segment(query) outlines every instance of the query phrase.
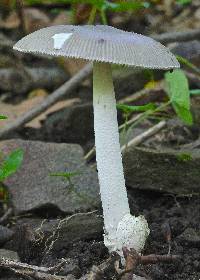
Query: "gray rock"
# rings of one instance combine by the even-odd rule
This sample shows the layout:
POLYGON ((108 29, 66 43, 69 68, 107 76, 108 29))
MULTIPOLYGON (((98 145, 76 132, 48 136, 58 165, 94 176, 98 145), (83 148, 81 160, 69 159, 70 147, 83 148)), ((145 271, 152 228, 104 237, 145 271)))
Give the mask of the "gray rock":
POLYGON ((50 90, 59 86, 67 80, 69 76, 62 70, 58 67, 23 67, 19 69, 11 68, 0 68, 0 79, 1 81, 0 86, 0 90, 6 92, 11 92, 16 94, 20 94, 25 93, 34 88, 45 88, 50 90))
POLYGON ((182 234, 178 236, 178 240, 182 242, 181 243, 191 246, 200 247, 200 231, 198 231, 192 228, 187 228, 182 234))
POLYGON ((17 252, 16 252, 9 250, 4 249, 0 249, 0 258, 3 258, 13 260, 18 261, 20 260, 18 255, 17 252))
POLYGON ((2 33, 0 31, 0 50, 2 50, 4 48, 9 48, 9 47, 11 48, 14 44, 15 43, 2 33))
MULTIPOLYGON (((85 213, 77 213, 62 219, 55 219, 45 220, 39 219, 23 218, 18 220, 16 225, 18 229, 28 227, 29 231, 34 238, 34 240, 40 240, 42 237, 42 244, 46 239, 45 246, 45 253, 43 247, 38 250, 34 247, 37 252, 42 251, 43 259, 42 264, 45 266, 52 266, 56 263, 52 263, 51 256, 53 252, 61 250, 68 247, 70 243, 73 243, 82 240, 87 240, 96 239, 102 236, 103 228, 103 218, 95 211, 85 213), (49 250, 50 246, 52 248, 49 250)), ((22 241, 16 234, 16 241, 14 236, 14 241, 6 244, 8 249, 13 249, 16 251, 22 251, 19 247, 22 241)), ((29 249, 26 248, 25 254, 29 253, 29 249)))
POLYGON ((88 213, 77 213, 71 216, 69 216, 61 220, 59 219, 44 220, 40 219, 28 219, 24 218, 24 219, 18 221, 18 225, 28 224, 31 231, 36 234, 36 239, 38 238, 37 234, 45 237, 43 238, 50 240, 46 244, 47 247, 53 241, 54 245, 53 246, 53 250, 60 250, 68 246, 70 242, 75 242, 81 240, 88 240, 95 239, 102 235, 103 227, 103 218, 95 212, 90 212, 88 213))
POLYGON ((143 88, 145 83, 148 81, 147 77, 146 77, 141 69, 130 68, 118 67, 114 69, 113 73, 113 77, 116 94, 117 99, 120 99, 133 93, 143 88))
POLYGON ((192 150, 184 150, 180 151, 171 149, 159 150, 140 148, 128 147, 125 152, 123 158, 126 183, 129 187, 140 189, 154 190, 164 192, 168 192, 176 194, 194 194, 200 193, 200 179, 199 175, 200 165, 200 149, 192 150))
POLYGON ((8 153, 10 151, 17 148, 22 148, 24 151, 24 158, 22 166, 18 172, 10 177, 5 183, 6 184, 11 195, 15 213, 19 213, 36 209, 43 207, 56 208, 67 213, 73 213, 79 211, 83 211, 83 212, 98 206, 100 202, 99 195, 99 191, 96 170, 87 166, 83 158, 83 150, 79 145, 73 144, 63 144, 47 143, 36 141, 8 140, 0 143, 0 150, 8 153), (59 173, 61 172, 78 172, 78 174, 70 179, 74 185, 70 187, 68 181, 61 177, 54 177, 49 175, 52 173, 59 173))
POLYGON ((46 120, 44 121, 41 133, 45 134, 46 139, 55 142, 68 142, 81 144, 85 143, 89 140, 94 137, 93 118, 93 107, 91 102, 86 104, 80 104, 72 106, 69 108, 65 108, 49 115, 48 115, 46 120))
POLYGON ((189 60, 198 65, 199 65, 200 61, 200 41, 196 40, 193 40, 193 41, 177 43, 175 45, 172 49, 173 53, 174 53, 183 57, 189 60))
POLYGON ((11 239, 13 235, 14 234, 12 230, 11 230, 6 227, 0 225, 0 245, 4 244, 5 243, 11 239))

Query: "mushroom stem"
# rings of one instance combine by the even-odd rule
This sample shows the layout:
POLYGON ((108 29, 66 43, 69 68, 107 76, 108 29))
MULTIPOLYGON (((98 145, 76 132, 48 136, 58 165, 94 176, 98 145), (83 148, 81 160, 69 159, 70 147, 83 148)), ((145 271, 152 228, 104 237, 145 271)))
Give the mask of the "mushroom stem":
POLYGON ((105 235, 106 235, 115 239, 118 224, 125 215, 130 213, 126 189, 122 163, 122 158, 120 149, 117 117, 116 102, 112 77, 111 66, 107 63, 103 63, 95 62, 93 68, 93 95, 94 117, 95 142, 96 148, 96 156, 101 198, 103 208, 105 231, 105 235))

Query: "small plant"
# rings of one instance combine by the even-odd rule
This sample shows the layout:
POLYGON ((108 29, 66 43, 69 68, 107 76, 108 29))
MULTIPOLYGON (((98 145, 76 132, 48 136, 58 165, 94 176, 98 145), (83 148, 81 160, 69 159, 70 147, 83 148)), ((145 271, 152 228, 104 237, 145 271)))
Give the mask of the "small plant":
MULTIPOLYGON (((13 151, 8 155, 6 156, 5 157, 3 153, 0 154, 0 200, 2 201, 6 201, 8 197, 8 195, 3 183, 6 179, 17 171, 20 167, 22 163, 23 159, 23 150, 21 149, 17 149, 13 151)), ((4 115, 0 115, 0 120, 4 120, 8 117, 4 115)))
POLYGON ((0 199, 4 201, 4 202, 7 200, 8 196, 3 184, 4 181, 18 170, 21 166, 23 159, 23 150, 21 149, 17 149, 13 151, 8 155, 4 158, 4 156, 2 153, 0 160, 1 160, 0 169, 0 199))
POLYGON ((3 115, 0 115, 0 120, 4 120, 8 118, 7 117, 3 115))
POLYGON ((124 113, 125 121, 124 128, 122 132, 123 138, 123 142, 129 131, 128 129, 131 129, 146 119, 150 117, 154 117, 160 119, 157 114, 161 112, 171 105, 179 118, 187 125, 193 125, 193 118, 190 109, 190 96, 191 94, 195 95, 200 94, 200 90, 198 89, 190 91, 187 78, 184 72, 179 69, 177 69, 172 72, 168 71, 165 75, 165 79, 166 91, 169 98, 168 102, 163 103, 159 106, 153 103, 149 103, 142 106, 133 106, 122 104, 117 104, 117 108, 124 113), (131 113, 135 112, 139 112, 143 111, 145 112, 141 115, 139 119, 130 126, 127 125, 128 119, 131 113))
POLYGON ((75 192, 77 195, 77 192, 75 190, 74 183, 72 182, 72 178, 76 176, 80 175, 80 172, 61 172, 59 173, 51 173, 50 176, 55 177, 60 177, 64 179, 68 182, 68 185, 66 186, 68 190, 68 192, 75 192))
POLYGON ((177 154, 177 159, 182 162, 187 162, 192 160, 193 159, 191 154, 187 153, 182 153, 178 155, 177 154))
POLYGON ((84 194, 77 191, 74 183, 73 180, 74 177, 79 175, 82 173, 80 172, 57 172, 55 173, 51 173, 50 176, 55 177, 60 177, 67 181, 67 185, 66 186, 68 194, 70 193, 74 193, 80 200, 84 202, 85 201, 89 202, 91 205, 91 206, 93 205, 92 200, 93 199, 87 196, 89 195, 84 195, 84 194))

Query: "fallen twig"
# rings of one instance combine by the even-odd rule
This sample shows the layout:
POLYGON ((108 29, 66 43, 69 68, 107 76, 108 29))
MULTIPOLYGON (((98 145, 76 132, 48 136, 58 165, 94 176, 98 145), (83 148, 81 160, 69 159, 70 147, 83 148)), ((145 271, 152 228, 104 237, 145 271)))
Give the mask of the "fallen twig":
POLYGON ((27 269, 27 271, 11 268, 10 270, 17 275, 31 279, 40 280, 69 280, 69 278, 64 276, 59 276, 46 273, 34 271, 28 271, 27 269))
POLYGON ((144 88, 134 93, 119 100, 118 101, 119 104, 124 104, 128 105, 134 103, 134 105, 140 105, 140 100, 142 100, 142 104, 156 101, 160 98, 163 100, 164 93, 163 86, 164 88, 164 83, 163 81, 159 81, 159 84, 154 88, 144 88))
POLYGON ((123 249, 123 253, 126 261, 125 269, 122 271, 120 273, 121 280, 132 280, 134 273, 138 265, 141 264, 147 265, 147 264, 166 263, 170 263, 172 262, 180 259, 180 256, 178 255, 159 255, 153 254, 144 256, 140 255, 133 249, 128 250, 125 246, 123 249))
POLYGON ((11 214, 12 214, 13 210, 12 208, 8 208, 6 212, 4 214, 0 219, 0 224, 1 224, 5 223, 11 214))
POLYGON ((198 139, 190 143, 182 145, 181 148, 191 150, 197 148, 199 148, 200 144, 200 136, 198 139))
POLYGON ((156 40, 164 44, 175 42, 179 42, 195 40, 200 39, 200 29, 193 29, 195 30, 191 30, 180 32, 172 32, 155 35, 152 35, 151 37, 156 40))
MULTIPOLYGON (((134 146, 136 146, 142 143, 147 139, 154 135, 166 126, 166 121, 163 120, 154 126, 150 128, 146 131, 139 135, 134 138, 126 144, 121 147, 121 152, 123 153, 127 147, 134 146)), ((138 114, 138 115, 130 120, 125 124, 119 127, 119 131, 120 130, 126 125, 126 127, 128 127, 130 126, 141 117, 142 114, 138 114)), ((89 161, 95 156, 96 150, 94 146, 85 156, 84 159, 87 161, 89 161)))
POLYGON ((26 269, 30 271, 35 271, 44 273, 48 273, 52 272, 55 273, 58 269, 59 268, 60 270, 61 266, 65 263, 65 260, 64 260, 56 266, 47 268, 48 267, 41 267, 33 265, 28 265, 30 264, 23 263, 16 261, 3 258, 0 258, 0 267, 5 268, 21 269, 26 270, 26 269))
POLYGON ((154 135, 166 126, 166 121, 164 120, 154 126, 150 128, 144 132, 134 138, 126 144, 121 147, 121 152, 123 153, 126 149, 128 147, 133 146, 131 147, 136 146, 140 144, 150 137, 154 135))
POLYGON ((30 121, 42 113, 61 99, 65 97, 73 90, 92 73, 92 65, 88 64, 69 80, 56 90, 50 95, 40 104, 23 115, 18 118, 13 122, 9 124, 1 130, 0 131, 0 138, 5 138, 10 133, 18 129, 28 122, 30 121))

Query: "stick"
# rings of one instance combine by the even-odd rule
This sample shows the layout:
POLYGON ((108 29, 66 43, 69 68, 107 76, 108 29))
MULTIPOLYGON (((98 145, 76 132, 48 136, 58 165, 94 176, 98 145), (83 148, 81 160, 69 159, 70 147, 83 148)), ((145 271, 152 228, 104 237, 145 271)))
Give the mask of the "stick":
POLYGON ((18 129, 28 122, 30 121, 42 113, 61 99, 65 97, 73 90, 92 73, 92 64, 88 64, 82 69, 68 81, 61 86, 50 95, 40 104, 15 120, 15 121, 9 124, 1 130, 0 131, 0 138, 4 138, 10 133, 18 129))
MULTIPOLYGON (((127 147, 132 146, 136 146, 142 143, 147 139, 154 135, 166 126, 166 121, 162 121, 150 128, 146 131, 132 139, 131 141, 121 147, 121 152, 123 153, 127 147)), ((95 147, 94 147, 85 155, 84 159, 87 161, 90 161, 95 155, 96 151, 95 147)), ((139 119, 141 116, 141 114, 138 114, 137 116, 128 121, 126 125, 129 126, 139 119)), ((120 131, 124 126, 126 124, 124 124, 120 126, 119 129, 120 131)))
POLYGON ((10 268, 12 269, 9 269, 17 275, 28 278, 28 279, 41 280, 69 280, 69 278, 64 276, 58 276, 46 273, 39 272, 35 271, 28 271, 30 270, 26 271, 17 269, 10 268))
POLYGON ((148 138, 154 135, 159 131, 165 127, 166 125, 166 121, 162 121, 160 122, 154 126, 150 128, 146 131, 139 135, 134 138, 125 145, 121 147, 121 152, 123 153, 126 149, 128 147, 132 146, 136 146, 140 144, 146 140, 148 138))
POLYGON ((174 42, 184 42, 193 40, 200 39, 200 29, 193 29, 195 30, 190 30, 182 32, 172 32, 155 35, 152 35, 151 37, 156 40, 160 42, 161 43, 166 44, 174 42))
MULTIPOLYGON (((160 95, 160 94, 162 90, 161 84, 162 84, 163 87, 163 82, 156 86, 157 87, 153 89, 152 88, 148 89, 144 88, 143 89, 136 92, 124 98, 119 100, 118 103, 121 104, 127 104, 127 105, 134 102, 139 101, 141 99, 142 99, 144 103, 144 97, 149 97, 149 98, 153 95, 160 95)), ((150 101, 151 103, 151 100, 150 101)))
POLYGON ((140 263, 141 264, 145 265, 149 264, 164 263, 171 263, 178 260, 181 260, 181 257, 178 255, 155 255, 157 254, 148 255, 144 256, 140 255, 132 248, 130 250, 125 247, 122 248, 123 252, 126 263, 125 265, 125 269, 121 271, 119 271, 120 273, 119 275, 121 280, 132 280, 133 278, 133 274, 140 263))
POLYGON ((46 268, 48 267, 39 267, 35 265, 31 265, 8 259, 2 258, 0 258, 0 267, 5 268, 9 268, 27 270, 40 272, 43 273, 47 273, 54 272, 61 268, 65 262, 65 260, 61 260, 63 261, 58 264, 60 265, 55 265, 57 266, 46 268))
POLYGON ((19 275, 24 276, 34 277, 35 279, 42 280, 67 280, 67 277, 52 275, 51 273, 55 274, 58 270, 59 272, 65 264, 66 262, 64 259, 58 264, 56 266, 47 268, 48 267, 41 267, 34 265, 30 265, 28 264, 15 261, 6 259, 4 258, 0 258, 0 267, 8 269, 19 275))
POLYGON ((1 224, 5 223, 11 214, 12 214, 13 210, 12 208, 8 208, 8 209, 4 214, 1 218, 0 216, 0 224, 1 224))

